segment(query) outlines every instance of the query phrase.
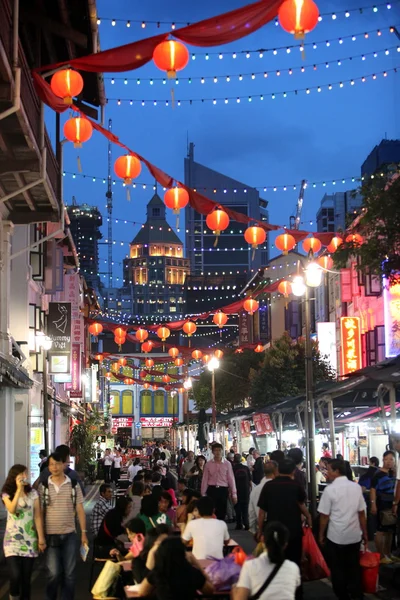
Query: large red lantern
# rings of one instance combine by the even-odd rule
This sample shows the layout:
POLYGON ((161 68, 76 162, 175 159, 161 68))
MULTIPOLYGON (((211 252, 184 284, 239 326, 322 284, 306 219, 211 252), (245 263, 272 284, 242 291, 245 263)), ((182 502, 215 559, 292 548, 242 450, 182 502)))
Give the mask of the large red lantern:
POLYGON ((285 0, 281 5, 278 13, 279 23, 284 30, 294 35, 296 39, 304 39, 304 36, 315 28, 318 23, 319 17, 319 11, 317 5, 311 0, 285 0))
POLYGON ((103 325, 100 323, 99 323, 95 322, 97 323, 92 323, 89 327, 89 333, 93 336, 98 337, 103 331, 103 325))
POLYGON ((183 387, 178 387, 177 389, 178 393, 183 393, 185 392, 185 388, 183 387))
POLYGON ((169 41, 164 41, 157 45, 153 53, 153 60, 156 66, 161 70, 167 73, 168 78, 176 78, 176 72, 185 68, 189 61, 189 52, 185 45, 180 42, 173 40, 167 40, 169 41))
POLYGON ((141 346, 141 348, 142 352, 147 353, 151 351, 154 345, 153 342, 149 341, 145 341, 141 346))
POLYGON ((117 158, 114 164, 114 170, 117 176, 121 178, 126 185, 130 185, 135 178, 138 177, 141 171, 141 164, 139 159, 135 156, 131 154, 127 154, 117 158))
POLYGON ((292 291, 292 287, 290 282, 285 280, 283 281, 281 281, 278 286, 278 292, 284 296, 284 297, 288 297, 291 293, 292 291))
POLYGON ((112 375, 112 373, 110 372, 106 372, 105 374, 105 378, 109 380, 111 379, 112 375))
POLYGON ((250 314, 254 314, 258 309, 259 305, 258 301, 252 298, 247 298, 244 302, 243 306, 244 310, 250 314))
POLYGON ((346 238, 346 243, 350 243, 354 245, 354 246, 358 246, 362 245, 363 241, 364 241, 363 237, 359 234, 355 233, 356 234, 349 234, 346 238))
POLYGON ((254 349, 254 350, 256 353, 260 353, 264 351, 264 348, 262 344, 257 344, 257 345, 254 349))
POLYGON ((111 366, 111 369, 114 371, 119 371, 120 367, 121 366, 117 363, 119 362, 113 362, 111 366))
POLYGON ((118 364, 123 367, 125 367, 127 364, 127 359, 125 357, 121 357, 118 361, 118 364))
POLYGON ((191 321, 186 321, 184 325, 183 326, 183 331, 190 337, 196 332, 197 328, 197 326, 191 321))
POLYGON ((214 356, 219 360, 223 358, 224 352, 222 350, 218 349, 217 348, 214 352, 214 356))
POLYGON ((126 377, 124 380, 124 384, 127 385, 133 385, 135 382, 133 378, 126 377))
POLYGON ((122 346, 126 341, 126 336, 114 336, 114 341, 117 345, 118 346, 120 351, 122 346))
POLYGON ((57 97, 62 98, 65 104, 71 105, 74 97, 78 96, 82 92, 84 83, 82 77, 79 72, 69 69, 63 69, 58 71, 52 76, 50 84, 53 92, 57 97))
POLYGON ((170 335, 170 333, 171 333, 169 328, 164 326, 162 326, 158 328, 156 332, 157 336, 164 342, 170 335))
POLYGON ((148 375, 148 374, 145 370, 141 370, 139 374, 140 379, 145 379, 148 375))
POLYGON ((318 239, 314 237, 310 237, 305 239, 302 244, 304 250, 307 254, 311 252, 315 254, 319 252, 320 251, 322 247, 322 243, 318 239))
POLYGON ((206 364, 211 360, 211 355, 209 354, 204 354, 202 358, 202 359, 205 365, 206 364))
POLYGON ((141 343, 145 342, 148 337, 149 334, 148 333, 145 329, 140 328, 136 331, 135 335, 136 339, 141 343))
POLYGON ((228 215, 225 211, 220 208, 217 208, 207 215, 206 220, 207 225, 215 234, 217 236, 229 226, 230 220, 228 215))
POLYGON ((145 389, 149 389, 151 387, 150 383, 146 382, 142 384, 143 388, 145 389))
POLYGON ((293 249, 296 245, 296 241, 294 237, 290 234, 286 233, 280 235, 276 237, 275 243, 276 247, 281 251, 283 255, 287 255, 289 251, 293 249))
POLYGON ((166 191, 164 196, 164 200, 165 204, 168 208, 173 210, 174 214, 179 214, 180 210, 186 207, 189 201, 189 196, 188 192, 184 188, 176 186, 166 191))
POLYGON ((94 360, 101 362, 103 361, 104 357, 104 355, 100 353, 94 356, 94 360))
POLYGON ((168 351, 169 356, 175 359, 179 354, 179 349, 175 347, 170 347, 168 351))
POLYGON ((325 255, 323 256, 322 256, 317 259, 317 263, 325 270, 331 270, 333 266, 333 260, 329 255, 325 255))
POLYGON ((179 357, 177 358, 176 358, 174 362, 175 366, 180 367, 184 364, 184 362, 183 358, 179 357))
POLYGON ((155 391, 159 389, 160 386, 158 384, 154 383, 152 385, 152 389, 155 391))
POLYGON ((63 130, 65 138, 73 143, 75 148, 80 148, 84 142, 88 141, 91 137, 93 132, 93 128, 91 123, 88 119, 81 117, 72 117, 65 122, 63 130))
POLYGON ((145 360, 145 366, 148 368, 152 368, 154 365, 154 360, 149 358, 145 360))
POLYGON ((330 243, 327 247, 328 252, 333 253, 334 253, 343 242, 343 240, 341 237, 337 236, 336 236, 334 237, 333 237, 330 243))
POLYGON ((125 329, 121 327, 117 327, 114 331, 114 336, 117 337, 124 337, 126 338, 127 333, 125 329))
POLYGON ((253 249, 257 249, 259 245, 263 244, 266 239, 266 231, 262 227, 256 226, 249 226, 245 231, 244 236, 247 243, 251 244, 253 249))
POLYGON ((169 383, 171 381, 171 377, 167 374, 164 374, 162 377, 162 381, 165 383, 169 383))
POLYGON ((213 319, 214 324, 215 324, 220 328, 221 328, 226 324, 228 320, 228 316, 224 313, 222 311, 218 311, 218 312, 214 314, 213 319))
POLYGON ((203 355, 202 351, 197 349, 192 352, 192 358, 196 360, 199 360, 203 355))

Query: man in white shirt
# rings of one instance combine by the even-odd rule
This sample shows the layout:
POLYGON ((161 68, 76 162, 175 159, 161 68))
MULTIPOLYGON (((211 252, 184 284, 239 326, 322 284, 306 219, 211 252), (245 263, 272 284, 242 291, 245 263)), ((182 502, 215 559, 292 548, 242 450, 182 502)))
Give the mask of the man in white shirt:
POLYGON ((202 496, 197 503, 197 508, 201 518, 192 520, 187 524, 182 536, 182 540, 187 543, 193 540, 193 556, 199 560, 210 558, 223 559, 223 546, 228 544, 230 537, 226 523, 224 521, 213 518, 214 506, 213 499, 207 496, 202 496))
POLYGON ((103 464, 105 483, 111 483, 111 470, 113 463, 114 457, 109 448, 107 448, 104 455, 103 460, 103 464))
POLYGON ((322 546, 325 542, 325 533, 328 526, 327 543, 333 590, 340 600, 353 598, 358 600, 363 598, 361 572, 359 557, 361 539, 367 546, 368 540, 365 511, 366 507, 361 486, 348 480, 346 476, 346 466, 344 460, 332 460, 328 465, 328 480, 332 482, 324 491, 318 507, 320 519, 319 542, 322 546))
POLYGON ((251 492, 249 502, 249 529, 251 533, 256 534, 257 532, 258 516, 259 512, 258 503, 261 492, 264 486, 267 482, 271 481, 275 478, 278 473, 278 464, 274 461, 267 461, 264 465, 264 477, 261 481, 251 492))
POLYGON ((140 459, 136 458, 132 464, 128 467, 128 478, 130 482, 133 482, 134 478, 137 474, 138 472, 142 470, 142 468, 140 464, 140 459))
POLYGON ((119 451, 117 451, 114 456, 113 462, 112 473, 112 479, 116 484, 120 478, 121 468, 122 462, 122 458, 119 451))
POLYGON ((253 453, 255 450, 254 446, 249 449, 249 454, 248 454, 246 462, 249 469, 252 471, 254 466, 255 460, 253 453))

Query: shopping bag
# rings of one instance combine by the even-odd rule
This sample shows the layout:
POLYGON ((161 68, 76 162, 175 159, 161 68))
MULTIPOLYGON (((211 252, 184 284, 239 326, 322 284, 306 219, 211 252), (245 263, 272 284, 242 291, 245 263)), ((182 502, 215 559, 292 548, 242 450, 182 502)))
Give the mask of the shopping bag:
POLYGON ((380 560, 380 554, 378 553, 371 552, 367 550, 360 552, 360 564, 362 571, 362 580, 363 592, 373 594, 377 591, 379 574, 380 560))
POLYGON ((312 581, 322 579, 330 576, 330 572, 323 556, 316 542, 311 529, 309 528, 304 528, 304 533, 302 541, 302 549, 303 551, 301 567, 302 581, 312 581))
POLYGON ((232 553, 234 557, 235 563, 241 566, 243 565, 243 563, 247 560, 247 556, 243 549, 240 546, 236 546, 232 551, 232 553))
POLYGON ((204 569, 217 591, 229 589, 238 581, 242 565, 236 564, 234 555, 231 554, 222 559, 213 560, 213 562, 204 569))
POLYGON ((110 589, 111 589, 118 578, 121 569, 121 565, 107 560, 104 566, 91 591, 92 595, 98 598, 105 598, 109 596, 110 589))

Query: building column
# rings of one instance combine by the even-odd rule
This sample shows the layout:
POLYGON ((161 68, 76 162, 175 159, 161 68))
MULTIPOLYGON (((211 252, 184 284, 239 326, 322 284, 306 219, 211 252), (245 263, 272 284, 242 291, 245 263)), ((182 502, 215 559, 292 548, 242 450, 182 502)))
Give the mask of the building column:
POLYGON ((6 357, 11 356, 11 345, 9 333, 10 305, 10 277, 11 265, 10 261, 11 247, 11 237, 13 225, 10 221, 0 221, 0 354, 6 357))
MULTIPOLYGON (((0 384, 0 481, 4 482, 11 467, 15 463, 14 456, 14 395, 15 389, 7 386, 3 384, 0 384)), ((5 513, 3 503, 1 501, 0 506, 0 519, 5 513)))

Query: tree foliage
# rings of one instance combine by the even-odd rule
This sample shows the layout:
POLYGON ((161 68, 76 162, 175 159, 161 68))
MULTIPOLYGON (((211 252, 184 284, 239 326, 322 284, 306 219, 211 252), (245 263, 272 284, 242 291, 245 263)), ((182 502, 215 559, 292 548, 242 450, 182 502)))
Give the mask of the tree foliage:
MULTIPOLYGON (((262 407, 275 403, 286 397, 295 396, 305 392, 305 340, 293 341, 286 332, 282 337, 276 340, 270 348, 265 351, 264 358, 259 370, 253 370, 250 375, 251 380, 250 393, 252 407, 262 407)), ((314 379, 315 383, 322 381, 336 379, 336 374, 320 354, 317 344, 312 345, 314 379)))
MULTIPOLYGON (((226 352, 220 363, 220 368, 215 371, 216 395, 216 401, 217 411, 223 411, 232 409, 239 406, 244 406, 245 399, 249 396, 250 380, 250 370, 259 368, 263 356, 252 351, 247 350, 242 353, 226 352)), ((201 375, 199 381, 194 384, 193 389, 193 393, 197 410, 202 408, 207 409, 211 407, 211 374, 206 368, 201 375)))
POLYGON ((70 436, 70 444, 76 458, 76 466, 83 471, 87 470, 88 466, 95 458, 95 446, 96 438, 101 432, 103 423, 103 419, 95 410, 94 412, 86 416, 86 420, 82 423, 73 426, 70 436))
POLYGON ((356 231, 363 235, 364 241, 361 245, 344 242, 333 255, 335 266, 339 268, 346 267, 348 259, 352 256, 357 259, 357 264, 360 271, 366 271, 381 278, 383 276, 389 279, 392 284, 400 281, 400 177, 396 175, 382 177, 378 175, 361 187, 359 191, 363 196, 363 209, 356 226, 356 231))

